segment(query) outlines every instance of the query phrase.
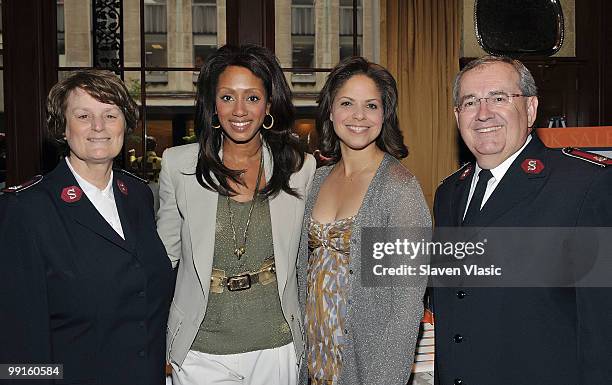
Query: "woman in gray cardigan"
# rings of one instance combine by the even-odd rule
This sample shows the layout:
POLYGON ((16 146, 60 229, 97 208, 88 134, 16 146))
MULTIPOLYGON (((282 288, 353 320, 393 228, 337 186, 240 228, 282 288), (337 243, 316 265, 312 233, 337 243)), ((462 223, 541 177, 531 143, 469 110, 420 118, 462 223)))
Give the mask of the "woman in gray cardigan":
MULTIPOLYGON (((312 384, 366 384, 405 385, 409 379, 420 319, 423 314, 422 298, 426 281, 422 281, 417 285, 394 287, 366 287, 361 282, 361 232, 364 227, 394 227, 431 228, 431 216, 416 178, 397 160, 408 156, 397 119, 397 91, 394 79, 386 69, 359 57, 344 60, 331 72, 320 94, 318 124, 322 154, 330 158, 330 164, 317 170, 306 205, 298 263, 298 279, 307 340, 306 359, 302 366, 301 381, 304 385, 309 378, 312 384)), ((406 234, 407 238, 418 235, 406 234)))

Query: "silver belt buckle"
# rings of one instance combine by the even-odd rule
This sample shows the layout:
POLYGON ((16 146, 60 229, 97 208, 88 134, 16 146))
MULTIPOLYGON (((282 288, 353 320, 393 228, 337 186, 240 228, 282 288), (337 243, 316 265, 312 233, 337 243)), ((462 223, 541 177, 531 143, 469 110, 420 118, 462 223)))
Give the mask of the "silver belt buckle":
POLYGON ((229 291, 239 291, 249 289, 251 286, 251 279, 249 274, 245 274, 241 275, 233 276, 227 278, 227 287, 229 291))

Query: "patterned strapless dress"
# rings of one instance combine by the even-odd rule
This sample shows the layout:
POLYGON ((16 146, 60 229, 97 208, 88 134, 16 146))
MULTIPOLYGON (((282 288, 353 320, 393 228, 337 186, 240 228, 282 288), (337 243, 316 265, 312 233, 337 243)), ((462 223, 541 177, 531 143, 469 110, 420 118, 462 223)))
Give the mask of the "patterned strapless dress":
POLYGON ((350 239, 354 217, 349 217, 325 224, 321 224, 311 218, 309 225, 309 261, 307 275, 307 292, 305 316, 305 325, 308 343, 307 348, 307 363, 312 385, 333 385, 337 384, 342 365, 342 352, 344 344, 344 333, 346 314, 346 301, 348 285, 350 246, 350 239))

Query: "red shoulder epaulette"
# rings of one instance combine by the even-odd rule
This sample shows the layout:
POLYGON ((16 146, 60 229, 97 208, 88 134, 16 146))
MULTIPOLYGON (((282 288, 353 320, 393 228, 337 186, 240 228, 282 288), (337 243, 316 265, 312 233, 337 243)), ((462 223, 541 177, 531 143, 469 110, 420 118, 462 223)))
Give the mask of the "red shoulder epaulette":
POLYGON ((43 180, 43 176, 41 175, 37 175, 30 179, 30 180, 19 185, 7 187, 1 190, 0 191, 4 193, 16 193, 21 192, 29 188, 34 186, 39 183, 43 180))
POLYGON ((474 166, 471 162, 466 162, 468 163, 465 163, 458 169, 451 174, 441 180, 439 184, 440 185, 446 181, 448 179, 454 175, 461 171, 461 175, 459 176, 459 180, 463 180, 469 176, 473 170, 474 166))
POLYGON ((595 164, 601 167, 606 167, 612 165, 612 159, 605 156, 590 152, 571 147, 567 147, 562 149, 562 153, 567 156, 582 160, 590 163, 595 164))

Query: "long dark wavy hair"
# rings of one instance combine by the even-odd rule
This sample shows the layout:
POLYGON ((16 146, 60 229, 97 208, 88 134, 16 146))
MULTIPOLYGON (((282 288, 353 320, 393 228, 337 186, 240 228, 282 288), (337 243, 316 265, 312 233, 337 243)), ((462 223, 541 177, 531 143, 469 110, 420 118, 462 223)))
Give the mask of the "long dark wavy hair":
MULTIPOLYGON (((294 111, 291 92, 281 68, 274 54, 260 46, 247 44, 239 46, 223 46, 209 56, 200 73, 197 84, 197 93, 195 117, 195 128, 199 135, 199 149, 196 170, 196 177, 199 184, 224 196, 231 196, 237 194, 227 182, 241 183, 239 177, 241 170, 232 170, 226 167, 219 156, 223 138, 223 128, 212 128, 215 109, 216 90, 220 74, 229 66, 238 66, 248 69, 263 82, 267 100, 270 104, 270 113, 274 119, 274 126, 269 129, 260 129, 264 145, 269 147, 273 161, 273 174, 260 194, 265 197, 273 197, 282 190, 291 195, 299 196, 297 192, 289 186, 289 179, 292 173, 299 171, 303 165, 305 156, 297 137, 293 135, 294 111)), ((218 124, 216 117, 214 124, 218 124)))
POLYGON ((356 75, 365 75, 374 81, 381 95, 383 107, 383 122, 381 132, 375 142, 378 148, 398 159, 405 158, 408 154, 408 150, 403 141, 403 136, 400 130, 397 114, 398 93, 395 80, 388 70, 380 65, 373 63, 362 57, 349 57, 341 61, 331 72, 328 76, 325 84, 320 92, 318 100, 317 127, 320 140, 320 151, 325 157, 330 158, 329 164, 337 163, 341 158, 340 141, 334 130, 333 123, 330 119, 333 102, 337 92, 347 80, 356 75))

